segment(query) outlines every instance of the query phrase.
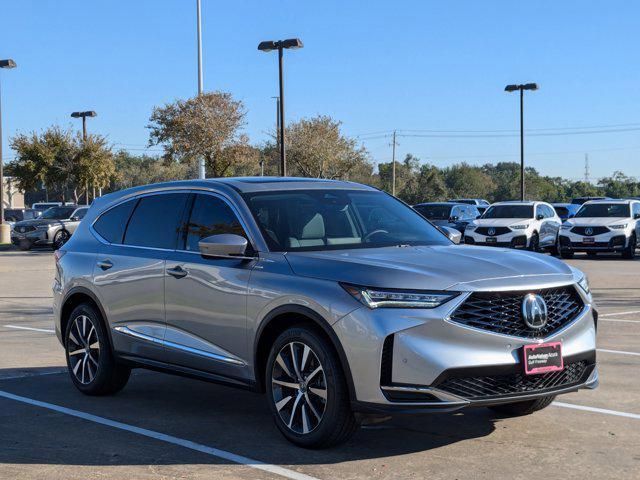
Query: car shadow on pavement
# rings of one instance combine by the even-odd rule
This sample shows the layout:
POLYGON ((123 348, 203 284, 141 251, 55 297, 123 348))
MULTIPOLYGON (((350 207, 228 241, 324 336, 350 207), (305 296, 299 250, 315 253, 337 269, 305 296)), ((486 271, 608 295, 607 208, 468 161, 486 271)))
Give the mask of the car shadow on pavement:
MULTIPOLYGON (((263 395, 183 378, 140 370, 135 370, 126 388, 118 394, 110 397, 90 397, 80 394, 73 386, 66 373, 37 376, 38 372, 21 369, 29 377, 4 379, 0 369, 0 391, 76 410, 216 448, 268 463, 288 465, 331 464, 355 460, 386 457, 436 449, 450 444, 490 435, 495 429, 496 416, 488 409, 471 409, 461 412, 396 418, 384 423, 362 427, 347 444, 329 450, 311 451, 293 446, 282 437, 275 426, 263 395)), ((183 448, 13 400, 0 397, 0 443, 10 447, 0 449, 0 464, 111 465, 127 465, 201 463, 223 464, 227 461, 187 450, 183 448)))

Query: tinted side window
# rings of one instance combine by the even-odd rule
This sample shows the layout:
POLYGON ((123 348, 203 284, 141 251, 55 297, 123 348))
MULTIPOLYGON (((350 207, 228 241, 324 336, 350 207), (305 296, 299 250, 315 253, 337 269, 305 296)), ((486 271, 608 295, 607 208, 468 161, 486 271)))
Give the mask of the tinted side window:
POLYGON ((75 212, 74 216, 78 217, 78 219, 83 219, 86 214, 88 210, 88 209, 84 208, 86 209, 80 209, 75 212))
POLYGON ((97 233, 110 243, 120 244, 122 241, 127 222, 137 202, 137 198, 121 204, 113 208, 100 216, 93 226, 97 233))
POLYGON ((248 238, 233 211, 224 201, 211 195, 197 194, 196 193, 188 223, 183 230, 186 235, 186 250, 191 251, 199 251, 198 243, 201 239, 212 235, 221 234, 235 234, 248 238))
POLYGON ((188 194, 184 193, 173 193, 148 196, 141 198, 129 222, 124 238, 124 244, 138 246, 169 249, 175 249, 180 219, 183 213, 188 194))

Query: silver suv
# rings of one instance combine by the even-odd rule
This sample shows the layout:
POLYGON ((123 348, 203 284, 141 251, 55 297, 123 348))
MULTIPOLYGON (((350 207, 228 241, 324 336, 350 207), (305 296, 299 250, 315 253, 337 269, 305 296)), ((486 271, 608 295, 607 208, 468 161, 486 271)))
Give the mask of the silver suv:
POLYGON ((56 277, 53 288, 56 333, 65 349, 70 376, 77 389, 88 395, 112 394, 125 386, 132 368, 143 367, 265 392, 277 426, 287 439, 303 447, 323 448, 345 441, 368 416, 453 410, 486 405, 505 415, 524 415, 546 407, 555 395, 597 385, 595 353, 597 316, 584 274, 559 260, 536 253, 475 246, 457 246, 409 206, 374 188, 349 182, 266 177, 174 182, 140 187, 98 198, 68 243, 56 252, 56 277))

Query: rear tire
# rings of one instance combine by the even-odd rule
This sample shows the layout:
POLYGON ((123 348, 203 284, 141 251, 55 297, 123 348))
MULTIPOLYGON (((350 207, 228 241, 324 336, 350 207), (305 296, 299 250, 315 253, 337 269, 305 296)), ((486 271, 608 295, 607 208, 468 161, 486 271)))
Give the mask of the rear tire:
POLYGON ((637 239, 635 233, 630 237, 629 241, 629 245, 623 250, 622 254, 622 258, 627 259, 633 259, 635 258, 637 243, 637 239))
POLYGON ((285 438, 299 447, 317 449, 330 447, 346 442, 359 427, 359 423, 351 410, 347 383, 338 358, 331 344, 314 329, 306 326, 289 328, 277 338, 273 345, 267 362, 265 379, 268 402, 276 425, 285 438))
POLYGON ((489 407, 492 410, 504 416, 512 417, 519 416, 528 415, 548 407, 554 400, 556 396, 548 396, 536 399, 520 402, 497 405, 489 407))
POLYGON ((72 381, 78 390, 87 395, 109 395, 120 391, 126 384, 129 378, 131 370, 127 367, 117 363, 112 352, 108 336, 100 315, 90 303, 84 303, 79 305, 72 311, 64 333, 64 342, 68 371, 72 381))

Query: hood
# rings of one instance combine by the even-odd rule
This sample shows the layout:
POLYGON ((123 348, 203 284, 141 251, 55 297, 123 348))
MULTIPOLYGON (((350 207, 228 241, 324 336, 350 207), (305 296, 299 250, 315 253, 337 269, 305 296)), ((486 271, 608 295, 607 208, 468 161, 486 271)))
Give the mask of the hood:
POLYGON ((494 219, 478 219, 473 222, 474 226, 499 227, 507 227, 511 225, 514 225, 533 222, 533 218, 496 218, 494 219))
POLYGON ((500 288, 513 289, 522 286, 570 283, 573 279, 572 269, 566 264, 552 257, 534 253, 491 247, 448 245, 444 246, 387 247, 383 248, 304 252, 290 252, 285 255, 296 275, 381 288, 421 289, 426 290, 474 290, 500 288))
POLYGON ((63 222, 62 220, 50 219, 42 219, 32 219, 20 221, 15 223, 14 227, 23 226, 33 226, 35 227, 43 225, 49 225, 62 224, 63 222))
POLYGON ((431 223, 438 226, 449 226, 450 224, 449 220, 447 219, 438 219, 434 220, 430 220, 431 223))
POLYGON ((583 218, 573 218, 567 221, 565 225, 578 226, 605 226, 629 223, 633 221, 630 217, 585 217, 583 218))

